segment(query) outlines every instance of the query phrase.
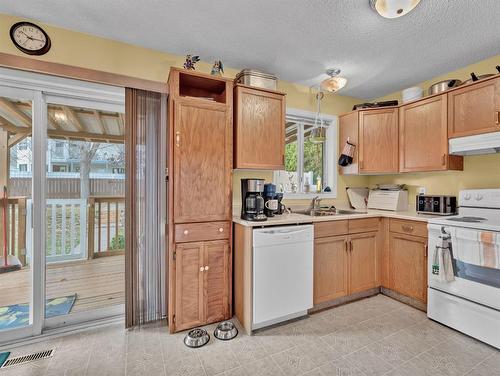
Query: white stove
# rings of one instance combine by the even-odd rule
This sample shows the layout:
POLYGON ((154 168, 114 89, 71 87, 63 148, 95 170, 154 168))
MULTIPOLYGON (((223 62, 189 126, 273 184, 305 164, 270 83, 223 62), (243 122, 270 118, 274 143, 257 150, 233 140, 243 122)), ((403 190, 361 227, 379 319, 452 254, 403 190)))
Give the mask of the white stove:
POLYGON ((429 220, 428 290, 428 304, 427 311, 428 317, 496 347, 500 349, 500 189, 485 189, 481 190, 464 190, 459 193, 459 214, 450 217, 429 220))

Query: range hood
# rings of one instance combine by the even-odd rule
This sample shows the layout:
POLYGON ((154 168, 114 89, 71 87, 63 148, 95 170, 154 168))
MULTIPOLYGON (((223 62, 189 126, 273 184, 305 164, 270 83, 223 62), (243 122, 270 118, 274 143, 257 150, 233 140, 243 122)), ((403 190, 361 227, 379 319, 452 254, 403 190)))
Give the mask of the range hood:
POLYGON ((500 132, 493 132, 484 134, 455 138, 449 140, 449 153, 455 155, 476 155, 487 154, 500 153, 500 132))

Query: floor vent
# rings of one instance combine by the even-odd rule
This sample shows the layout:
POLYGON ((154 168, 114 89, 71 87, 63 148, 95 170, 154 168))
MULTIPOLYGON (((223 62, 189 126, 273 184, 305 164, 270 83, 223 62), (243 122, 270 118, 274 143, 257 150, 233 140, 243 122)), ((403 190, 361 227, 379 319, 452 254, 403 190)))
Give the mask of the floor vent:
POLYGON ((29 363, 38 360, 47 358, 52 357, 54 353, 54 349, 49 349, 51 350, 46 350, 38 352, 31 354, 20 356, 8 359, 7 360, 3 365, 1 368, 5 368, 14 366, 29 363))

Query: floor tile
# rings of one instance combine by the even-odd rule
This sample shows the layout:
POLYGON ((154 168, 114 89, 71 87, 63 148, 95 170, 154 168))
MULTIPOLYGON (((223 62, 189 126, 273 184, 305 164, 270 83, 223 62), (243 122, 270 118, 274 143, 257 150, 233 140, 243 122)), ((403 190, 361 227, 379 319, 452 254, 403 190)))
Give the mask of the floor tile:
POLYGON ((368 376, 379 376, 384 374, 392 370, 393 368, 391 365, 381 358, 377 356, 374 352, 371 351, 366 347, 345 357, 347 361, 355 366, 368 376))
POLYGON ((232 344, 229 342, 218 341, 209 344, 199 349, 198 355, 205 371, 208 376, 212 376, 238 367, 241 365, 232 350, 232 344))
POLYGON ((341 354, 336 350, 320 340, 300 345, 272 356, 272 358, 286 375, 300 375, 306 372, 308 372, 329 361, 335 360, 341 357, 341 354))
POLYGON ((359 326, 351 326, 335 332, 329 335, 322 337, 326 343, 333 347, 336 351, 344 355, 351 353, 373 342, 374 341, 366 329, 359 326))
POLYGON ((500 375, 500 350, 497 350, 496 352, 485 360, 474 367, 467 375, 472 376, 496 376, 500 375))
POLYGON ((327 363, 319 368, 323 376, 366 376, 361 370, 351 363, 346 360, 342 358, 332 362, 327 363))

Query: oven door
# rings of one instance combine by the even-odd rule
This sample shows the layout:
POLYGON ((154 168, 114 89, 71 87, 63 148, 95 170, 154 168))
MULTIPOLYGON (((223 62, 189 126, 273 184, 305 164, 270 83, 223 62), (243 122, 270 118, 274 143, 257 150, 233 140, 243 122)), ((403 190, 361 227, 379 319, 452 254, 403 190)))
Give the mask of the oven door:
POLYGON ((429 287, 447 293, 499 310, 500 310, 500 233, 485 232, 475 229, 469 229, 458 227, 429 224, 428 283, 429 287), (437 246, 443 244, 439 236, 443 234, 443 230, 451 235, 450 249, 451 249, 454 280, 447 282, 441 281, 433 275, 434 251, 437 246))

